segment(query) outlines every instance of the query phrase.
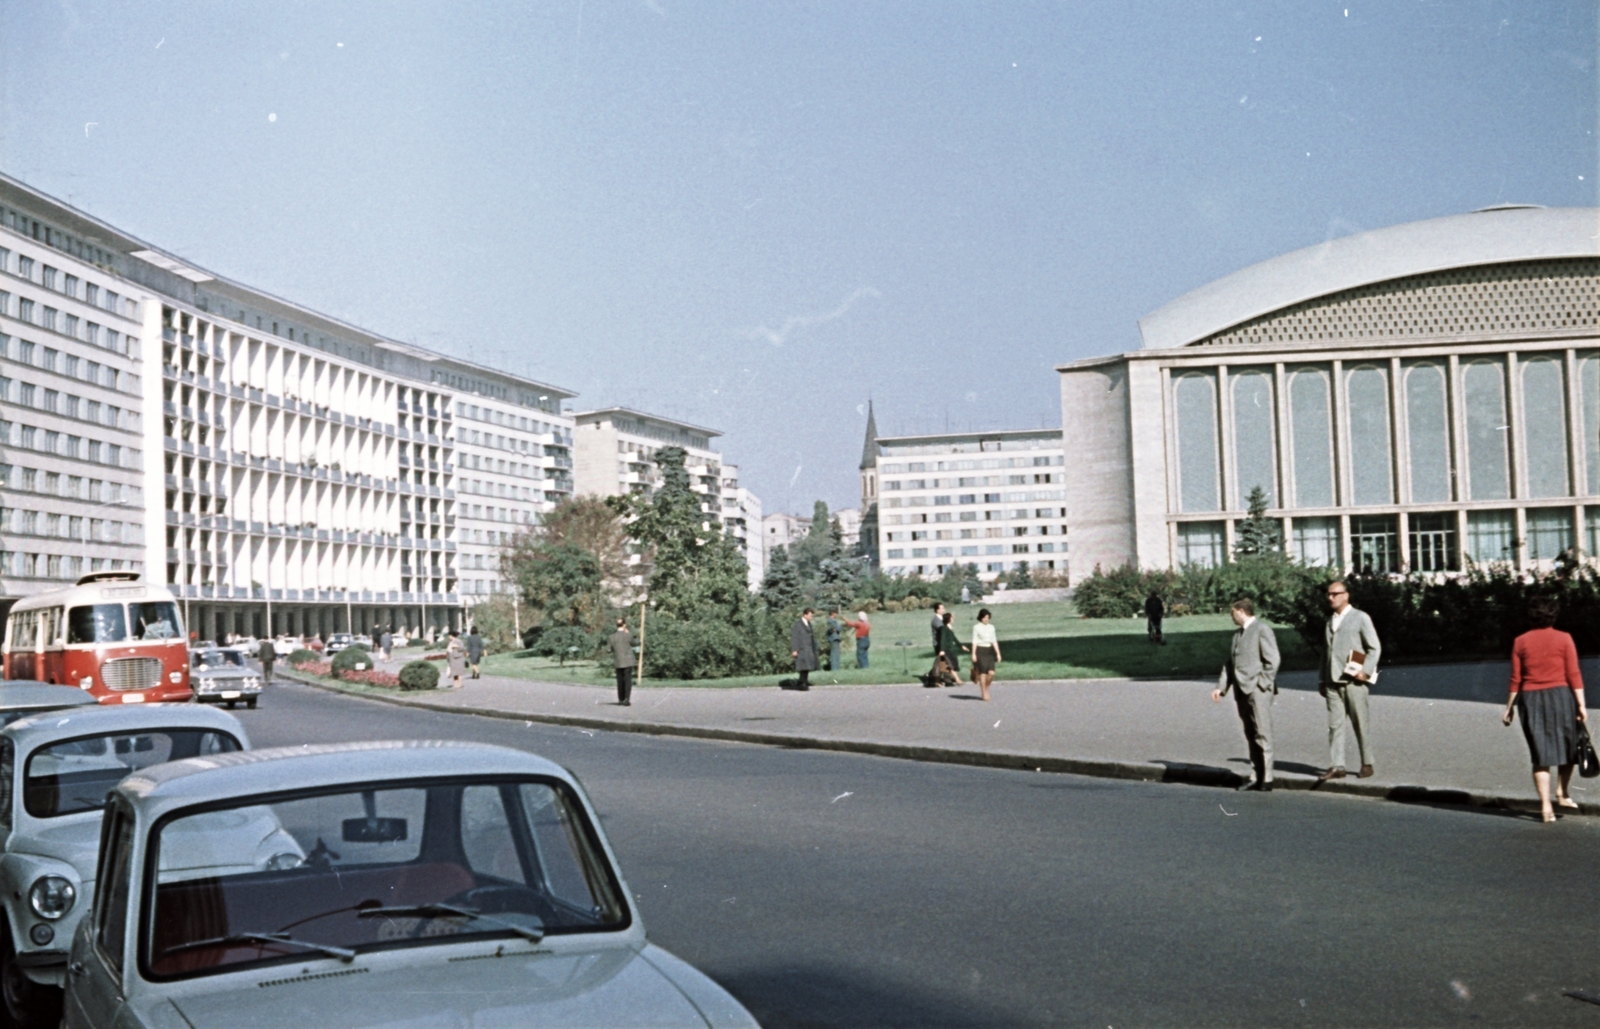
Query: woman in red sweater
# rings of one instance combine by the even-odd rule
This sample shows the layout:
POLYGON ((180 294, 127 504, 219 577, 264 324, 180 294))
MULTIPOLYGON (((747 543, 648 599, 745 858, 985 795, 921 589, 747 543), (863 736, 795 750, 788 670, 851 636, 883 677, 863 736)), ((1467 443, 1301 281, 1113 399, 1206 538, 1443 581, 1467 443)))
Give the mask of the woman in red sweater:
POLYGON ((1569 783, 1578 755, 1578 725, 1587 721, 1584 692, 1575 645, 1570 635, 1552 627, 1560 607, 1554 598, 1536 598, 1529 603, 1528 614, 1533 628, 1516 639, 1513 646, 1508 704, 1502 722, 1509 727, 1515 710, 1520 710, 1523 730, 1532 758, 1534 780, 1540 801, 1543 822, 1555 821, 1550 790, 1550 766, 1558 766, 1559 777, 1554 806, 1576 810, 1579 805, 1569 797, 1569 783))

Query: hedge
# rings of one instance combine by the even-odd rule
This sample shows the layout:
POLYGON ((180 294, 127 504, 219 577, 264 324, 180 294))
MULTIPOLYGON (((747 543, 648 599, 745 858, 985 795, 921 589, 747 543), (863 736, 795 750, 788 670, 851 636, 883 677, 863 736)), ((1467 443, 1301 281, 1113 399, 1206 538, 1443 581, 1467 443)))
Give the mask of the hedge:
POLYGON ((333 658, 331 663, 332 671, 336 676, 346 672, 357 671, 357 664, 364 666, 362 670, 371 669, 375 666, 370 653, 360 646, 352 646, 339 651, 333 658))

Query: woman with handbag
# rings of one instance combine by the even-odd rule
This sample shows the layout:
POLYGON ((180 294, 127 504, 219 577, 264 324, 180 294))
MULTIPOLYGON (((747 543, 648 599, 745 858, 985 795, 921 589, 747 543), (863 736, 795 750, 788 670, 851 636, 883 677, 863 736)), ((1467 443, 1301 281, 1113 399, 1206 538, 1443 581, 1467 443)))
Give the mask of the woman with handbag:
POLYGON ((1587 729, 1584 690, 1574 641, 1568 633, 1552 628, 1560 607, 1554 598, 1539 597, 1529 601, 1528 614, 1532 629, 1516 638, 1512 653, 1508 703, 1502 721, 1509 727, 1515 713, 1519 713, 1532 759, 1534 783, 1540 799, 1542 821, 1555 822, 1554 807, 1577 809, 1579 805, 1569 796, 1570 778, 1579 758, 1580 725, 1587 729), (1553 807, 1549 767, 1557 766, 1559 778, 1553 807))

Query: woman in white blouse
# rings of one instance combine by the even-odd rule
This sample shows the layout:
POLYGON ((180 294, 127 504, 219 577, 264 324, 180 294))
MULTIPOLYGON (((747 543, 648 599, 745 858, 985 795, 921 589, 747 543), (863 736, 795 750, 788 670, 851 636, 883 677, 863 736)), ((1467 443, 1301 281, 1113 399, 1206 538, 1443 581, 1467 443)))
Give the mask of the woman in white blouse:
POLYGON ((996 665, 1002 660, 994 626, 990 623, 992 615, 989 609, 981 609, 973 629, 971 641, 974 679, 979 686, 984 701, 990 700, 989 692, 994 676, 996 665))

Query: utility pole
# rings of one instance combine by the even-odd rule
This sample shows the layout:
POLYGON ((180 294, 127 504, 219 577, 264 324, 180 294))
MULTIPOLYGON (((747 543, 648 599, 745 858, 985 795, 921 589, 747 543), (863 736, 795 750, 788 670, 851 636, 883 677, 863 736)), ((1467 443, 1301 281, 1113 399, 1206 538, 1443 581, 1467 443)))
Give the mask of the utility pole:
POLYGON ((645 616, 646 606, 645 599, 642 595, 640 602, 640 613, 639 652, 637 670, 635 678, 636 683, 642 682, 644 665, 644 656, 646 621, 645 616))

